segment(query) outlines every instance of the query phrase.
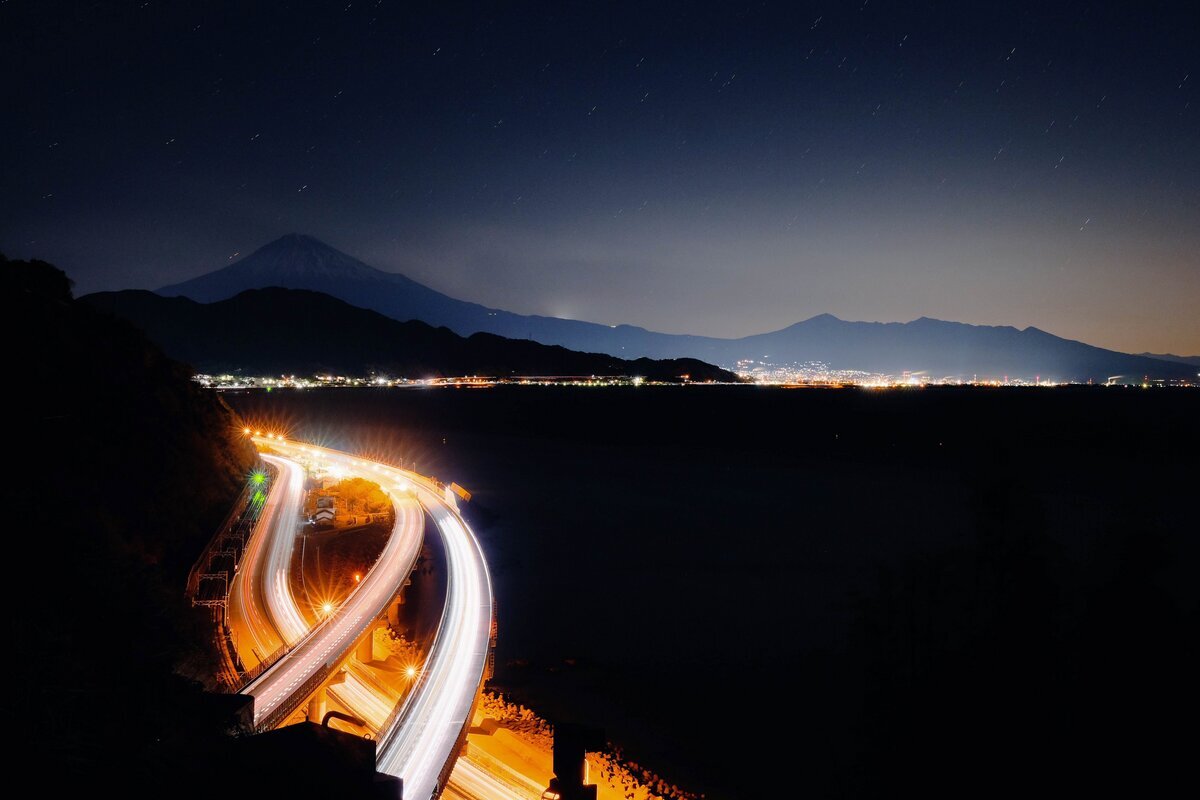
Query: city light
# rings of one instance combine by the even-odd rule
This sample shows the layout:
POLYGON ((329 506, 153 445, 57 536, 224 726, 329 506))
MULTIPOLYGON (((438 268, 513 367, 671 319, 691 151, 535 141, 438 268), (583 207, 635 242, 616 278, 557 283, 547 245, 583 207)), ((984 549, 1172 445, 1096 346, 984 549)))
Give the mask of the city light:
POLYGON ((663 381, 649 379, 643 376, 617 375, 598 376, 554 375, 471 375, 416 379, 406 378, 381 378, 374 376, 346 376, 316 375, 309 377, 291 377, 284 379, 256 376, 198 374, 193 379, 202 386, 220 391, 231 390, 261 389, 267 391, 282 388, 301 390, 318 387, 349 388, 369 387, 373 388, 432 387, 484 389, 502 385, 545 386, 607 387, 654 385, 677 385, 681 382, 692 383, 689 375, 679 375, 675 380, 663 381))

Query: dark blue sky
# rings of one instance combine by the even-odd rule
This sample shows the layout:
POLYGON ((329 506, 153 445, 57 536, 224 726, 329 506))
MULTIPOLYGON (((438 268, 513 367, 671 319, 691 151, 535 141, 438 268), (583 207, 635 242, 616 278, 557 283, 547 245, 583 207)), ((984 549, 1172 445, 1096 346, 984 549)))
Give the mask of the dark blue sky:
POLYGON ((774 329, 824 311, 850 319, 905 320, 924 315, 976 323, 1030 325, 1117 349, 1200 353, 1200 122, 1194 87, 1200 79, 1200 37, 1187 3, 653 3, 474 4, 398 2, 268 3, 61 3, 0 2, 0 72, 5 114, 0 141, 0 248, 11 257, 41 256, 68 270, 80 291, 162 285, 214 269, 286 232, 302 232, 458 297, 515 310, 713 335, 740 335, 774 329))

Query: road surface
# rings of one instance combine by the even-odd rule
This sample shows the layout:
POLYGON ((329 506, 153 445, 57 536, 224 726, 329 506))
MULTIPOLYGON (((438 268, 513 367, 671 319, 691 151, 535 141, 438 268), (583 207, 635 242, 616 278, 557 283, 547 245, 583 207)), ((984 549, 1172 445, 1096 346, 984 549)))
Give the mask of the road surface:
POLYGON ((428 798, 436 791, 439 777, 469 722, 475 698, 481 685, 488 654, 493 610, 492 582, 479 543, 462 518, 437 489, 420 479, 412 481, 415 492, 430 514, 442 538, 446 554, 447 592, 443 615, 417 686, 408 694, 393 726, 380 733, 377 766, 380 771, 402 777, 408 798, 428 798))
POLYGON ((462 757, 456 763, 452 779, 442 796, 447 800, 536 800, 541 797, 545 787, 534 783, 525 776, 499 763, 480 764, 469 757, 462 757))
POLYGON ((304 472, 296 462, 271 455, 262 455, 263 460, 275 467, 277 471, 275 479, 232 582, 228 605, 228 622, 242 662, 248 667, 254 667, 273 653, 288 640, 270 615, 274 604, 269 596, 277 581, 277 572, 282 568, 285 581, 290 567, 290 556, 303 500, 304 472))
MULTIPOLYGON (((415 686, 406 696, 379 737, 377 769, 403 779, 407 799, 422 800, 431 796, 467 725, 487 661, 493 609, 491 578, 477 539, 440 488, 418 475, 325 448, 273 441, 268 444, 280 452, 299 459, 309 459, 346 473, 367 474, 392 492, 394 500, 410 492, 431 515, 446 550, 447 592, 442 618, 415 686)), ((318 644, 326 639, 320 627, 291 653, 307 667, 280 671, 272 689, 251 685, 257 701, 280 703, 278 696, 294 692, 327 657, 319 654, 336 648, 337 644, 318 644)), ((359 589, 359 594, 375 576, 369 574, 359 589)), ((373 571, 386 562, 383 555, 373 571)), ((335 616, 351 616, 344 609, 335 616)), ((361 625, 358 616, 350 627, 361 625)))
MULTIPOLYGON (((253 532, 230 595, 230 623, 244 647, 243 662, 252 666, 284 644, 291 645, 303 638, 312 626, 299 609, 291 588, 290 575, 303 495, 303 468, 295 461, 265 454, 262 458, 276 468, 278 477, 253 532)), ((352 663, 345 682, 328 689, 336 699, 366 721, 376 731, 386 720, 395 704, 396 695, 382 695, 361 672, 361 667, 352 663)), ((393 533, 410 536, 411 531, 394 528, 393 533)))
MULTIPOLYGON (((273 544, 268 562, 274 566, 285 565, 282 577, 268 571, 265 593, 271 616, 277 615, 282 634, 288 638, 298 630, 300 634, 287 654, 241 691, 255 698, 254 723, 259 725, 294 705, 298 694, 338 665, 358 639, 385 610, 411 572, 420 550, 423 530, 423 514, 418 503, 404 493, 409 480, 391 475, 372 475, 392 497, 396 513, 393 531, 375 564, 347 598, 331 615, 306 633, 307 624, 295 605, 286 572, 290 567, 291 542, 287 545, 288 559, 282 561, 285 545, 277 543, 280 549, 276 554, 273 544)), ((289 446, 272 440, 269 446, 290 456, 289 446)), ((279 461, 295 464, 295 460, 284 458, 279 461)))

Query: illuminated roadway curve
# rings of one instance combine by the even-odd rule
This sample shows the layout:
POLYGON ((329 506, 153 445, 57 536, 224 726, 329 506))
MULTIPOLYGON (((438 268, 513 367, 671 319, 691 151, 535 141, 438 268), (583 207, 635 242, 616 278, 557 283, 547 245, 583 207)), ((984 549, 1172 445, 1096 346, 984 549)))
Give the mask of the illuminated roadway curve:
MULTIPOLYGON (((254 697, 254 721, 256 726, 290 701, 308 682, 328 673, 341 661, 358 639, 385 610, 411 572, 420 550, 423 516, 417 503, 406 499, 396 490, 408 480, 379 481, 385 490, 391 490, 396 512, 395 526, 376 563, 337 610, 305 635, 307 624, 295 607, 287 577, 294 531, 279 531, 281 539, 287 540, 288 560, 274 562, 285 565, 283 578, 268 574, 267 604, 286 638, 299 629, 301 636, 289 653, 241 691, 254 697)), ((298 449, 272 440, 269 446, 290 455, 298 449)), ((284 545, 280 544, 280 559, 284 545)))
POLYGON ((302 468, 293 461, 264 454, 262 458, 278 470, 231 586, 229 600, 229 625, 236 635, 239 652, 244 662, 252 654, 255 663, 261 662, 286 642, 296 641, 298 636, 287 639, 270 614, 275 609, 268 592, 276 582, 273 572, 282 566, 285 580, 290 564, 290 555, 302 504, 304 477, 302 468), (281 553, 286 548, 286 559, 281 553))
POLYGON ((291 646, 306 634, 310 626, 298 610, 291 591, 290 579, 296 534, 296 529, 299 524, 304 480, 303 470, 293 461, 264 454, 263 459, 282 469, 287 468, 289 478, 288 497, 292 497, 294 482, 297 499, 293 507, 289 504, 290 513, 283 518, 266 544, 266 555, 262 590, 265 594, 268 610, 277 630, 287 645, 291 646))
POLYGON ((377 769, 403 779, 406 797, 421 800, 437 792, 439 776, 451 759, 467 725, 486 665, 493 609, 491 579, 480 547, 469 527, 436 487, 418 475, 323 448, 303 445, 271 443, 278 450, 299 456, 314 455, 348 472, 358 472, 368 463, 381 483, 408 484, 436 523, 446 553, 447 591, 442 617, 416 685, 406 696, 390 727, 379 734, 377 769))
POLYGON ((430 797, 436 790, 440 773, 449 760, 470 719, 474 701, 481 684, 488 654, 493 607, 490 576, 479 543, 464 521, 437 490, 420 480, 413 482, 415 492, 432 517, 443 540, 446 555, 447 595, 441 620, 417 686, 406 696, 402 709, 391 729, 381 732, 377 760, 378 770, 403 778, 406 795, 414 799, 430 797))
MULTIPOLYGON (((290 645, 301 639, 312 627, 297 605, 288 575, 291 565, 303 492, 303 472, 300 465, 289 459, 263 454, 262 458, 275 467, 278 475, 247 548, 231 594, 230 619, 249 648, 265 657, 284 644, 290 645)), ((395 703, 395 698, 382 696, 365 683, 356 665, 351 661, 344 683, 329 688, 330 694, 376 730, 385 722, 395 703)), ((421 536, 421 530, 413 531, 405 519, 402 524, 393 528, 393 534, 403 536, 421 536)), ((401 493, 400 487, 392 487, 395 496, 401 493)), ((415 501, 407 500, 407 504, 415 508, 415 501)))

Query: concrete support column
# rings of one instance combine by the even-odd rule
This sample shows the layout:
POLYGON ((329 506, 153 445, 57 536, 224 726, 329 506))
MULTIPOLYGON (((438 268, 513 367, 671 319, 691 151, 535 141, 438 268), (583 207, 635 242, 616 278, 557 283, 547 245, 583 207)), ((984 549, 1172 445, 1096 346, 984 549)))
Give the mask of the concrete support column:
POLYGON ((364 635, 360 640, 355 651, 355 656, 360 663, 369 664, 374 660, 374 637, 376 626, 372 626, 364 635))
POLYGON ((405 602, 405 590, 411 583, 411 578, 405 580, 395 600, 388 606, 387 615, 387 623, 396 629, 400 629, 400 608, 405 602))
POLYGON ((327 710, 327 693, 325 687, 321 687, 313 696, 309 701, 307 717, 308 721, 320 724, 327 710))

